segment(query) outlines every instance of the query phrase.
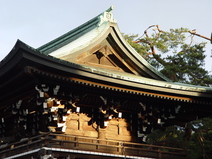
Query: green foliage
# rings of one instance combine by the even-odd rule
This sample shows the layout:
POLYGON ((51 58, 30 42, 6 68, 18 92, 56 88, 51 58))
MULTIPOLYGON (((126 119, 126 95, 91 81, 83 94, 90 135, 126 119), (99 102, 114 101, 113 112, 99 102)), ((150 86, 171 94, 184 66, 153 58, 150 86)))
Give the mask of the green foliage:
POLYGON ((204 158, 207 159, 211 159, 212 157, 212 119, 211 117, 209 117, 203 119, 191 122, 193 133, 189 142, 189 147, 188 147, 190 150, 188 154, 188 158, 191 159, 200 159, 204 158))
POLYGON ((208 71, 207 71, 203 68, 204 64, 204 60, 206 56, 205 57, 204 50, 205 45, 206 44, 202 43, 198 45, 189 46, 185 44, 181 46, 181 51, 172 55, 170 55, 164 58, 165 63, 163 68, 161 70, 162 73, 166 76, 174 81, 185 83, 189 84, 200 85, 204 86, 205 85, 209 86, 212 82, 209 75, 208 76, 208 71))
MULTIPOLYGON (((172 29, 168 32, 160 31, 160 29, 158 33, 154 33, 150 36, 146 35, 145 37, 138 38, 138 35, 124 35, 127 40, 132 47, 148 61, 152 65, 166 76, 175 82, 179 82, 189 84, 205 86, 211 86, 212 82, 212 79, 208 71, 204 69, 205 59, 206 58, 205 51, 205 47, 206 43, 202 42, 197 44, 193 44, 189 42, 186 36, 189 30, 185 28, 180 28, 178 29, 172 29)), ((164 131, 159 130, 155 130, 150 134, 148 136, 148 143, 158 145, 164 146, 184 148, 188 148, 189 150, 187 158, 190 159, 208 159, 212 158, 212 117, 211 117, 189 123, 188 122, 188 127, 184 128, 173 126, 169 127, 164 131)))
POLYGON ((179 46, 179 45, 183 45, 186 38, 185 33, 188 32, 188 29, 184 28, 179 28, 181 29, 170 29, 170 31, 168 32, 162 32, 159 37, 158 34, 152 34, 151 39, 156 48, 163 53, 167 53, 168 52, 172 49, 176 52, 179 46))
POLYGON ((142 55, 142 56, 147 55, 148 52, 146 52, 150 49, 149 45, 148 45, 144 43, 141 43, 143 44, 132 42, 138 37, 138 33, 137 35, 124 35, 124 37, 127 41, 138 53, 142 55))
POLYGON ((165 146, 177 148, 183 148, 185 147, 184 143, 185 145, 184 139, 185 141, 184 135, 184 131, 178 127, 174 126, 167 127, 165 131, 158 130, 154 130, 150 135, 149 133, 147 142, 148 144, 152 144, 161 146, 165 146))
POLYGON ((197 44, 188 43, 187 39, 186 34, 188 34, 189 30, 185 28, 180 28, 178 29, 172 29, 168 32, 161 31, 157 33, 153 33, 151 36, 147 36, 139 38, 138 39, 138 35, 124 35, 124 36, 132 47, 148 61, 152 65, 170 79, 176 82, 178 82, 196 85, 206 86, 210 86, 212 82, 211 76, 209 76, 209 72, 204 68, 205 63, 204 61, 206 57, 205 53, 205 49, 206 43, 202 42, 197 44))
POLYGON ((173 126, 167 127, 165 131, 158 130, 154 130, 151 134, 148 135, 148 138, 147 143, 161 146, 165 146, 179 148, 183 148, 188 150, 187 154, 187 159, 211 159, 212 157, 212 118, 208 117, 200 120, 194 121, 188 124, 189 126, 186 128, 179 127, 177 126, 173 126))

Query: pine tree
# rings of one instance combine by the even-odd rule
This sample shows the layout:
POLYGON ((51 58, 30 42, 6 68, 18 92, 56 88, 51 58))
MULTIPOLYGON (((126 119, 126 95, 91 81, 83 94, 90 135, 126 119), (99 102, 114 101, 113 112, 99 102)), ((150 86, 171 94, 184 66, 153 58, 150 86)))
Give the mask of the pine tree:
MULTIPOLYGON (((212 39, 208 38, 196 33, 196 30, 190 30, 186 28, 172 29, 171 28, 168 32, 162 31, 158 25, 152 25, 145 30, 143 35, 139 38, 138 35, 124 35, 129 44, 140 54, 152 65, 166 76, 175 82, 178 82, 202 86, 212 86, 212 78, 209 73, 204 67, 206 55, 205 54, 205 50, 206 42, 196 43, 193 42, 193 37, 198 36, 211 42, 212 39), (154 28, 154 32, 149 37, 149 32, 148 32, 150 28, 154 28), (191 38, 188 41, 188 35, 191 38)), ((192 159, 207 159, 212 158, 212 117, 208 117, 200 120, 189 122, 185 128, 174 126, 169 127, 164 131, 158 130, 154 130, 148 137, 148 144, 155 144, 163 146, 167 146, 183 148, 190 148, 187 158, 192 159)))
POLYGON ((208 71, 204 68, 206 55, 205 54, 205 48, 206 42, 197 43, 193 44, 193 37, 195 32, 185 28, 174 29, 170 29, 170 31, 166 32, 161 30, 158 25, 152 25, 148 29, 144 31, 144 35, 138 38, 138 35, 124 35, 127 40, 136 51, 140 54, 152 65, 160 71, 166 76, 175 82, 179 82, 184 83, 196 85, 206 86, 210 86, 212 82, 212 79, 208 71), (156 27, 156 31, 149 36, 148 31, 151 27, 156 27), (188 39, 187 34, 188 34, 192 37, 188 44, 188 39))

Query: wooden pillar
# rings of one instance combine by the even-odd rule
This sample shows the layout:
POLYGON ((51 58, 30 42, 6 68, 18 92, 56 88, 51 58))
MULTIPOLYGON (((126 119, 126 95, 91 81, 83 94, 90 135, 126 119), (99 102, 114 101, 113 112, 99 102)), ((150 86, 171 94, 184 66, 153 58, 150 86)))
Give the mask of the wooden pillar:
POLYGON ((99 128, 98 131, 98 139, 100 139, 99 142, 101 144, 106 144, 106 142, 102 140, 106 140, 105 136, 106 130, 105 128, 99 128))

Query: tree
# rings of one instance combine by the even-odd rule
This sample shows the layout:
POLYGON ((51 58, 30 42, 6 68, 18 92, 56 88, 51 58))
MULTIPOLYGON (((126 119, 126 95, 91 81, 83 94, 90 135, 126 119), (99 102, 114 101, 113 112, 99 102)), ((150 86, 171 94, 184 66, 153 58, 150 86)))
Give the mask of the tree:
MULTIPOLYGON (((206 37, 196 33, 196 30, 190 30, 185 28, 173 29, 166 31, 161 30, 158 25, 152 25, 145 30, 143 35, 139 38, 138 35, 124 35, 124 36, 131 46, 148 61, 152 65, 166 76, 172 80, 176 82, 205 86, 211 86, 212 82, 212 79, 208 71, 204 67, 204 61, 206 57, 205 52, 205 48, 206 42, 194 43, 194 37, 197 36, 209 41, 212 42, 212 39, 206 37), (154 27, 153 32, 149 37, 149 29, 154 27), (190 40, 187 39, 190 37, 190 40)), ((192 159, 208 158, 212 158, 212 150, 211 146, 212 142, 212 117, 201 119, 202 120, 195 121, 188 123, 185 128, 174 126, 169 127, 164 131, 158 130, 154 130, 148 137, 148 144, 155 144, 165 146, 170 146, 183 148, 188 147, 190 150, 188 157, 192 159)))
POLYGON ((191 31, 185 28, 174 29, 170 29, 168 32, 162 31, 158 25, 152 25, 145 30, 143 35, 138 38, 138 35, 124 35, 127 40, 135 49, 139 53, 152 65, 160 71, 166 76, 172 80, 176 82, 180 82, 190 84, 205 86, 211 86, 212 80, 207 70, 205 70, 204 65, 205 65, 204 61, 206 57, 205 52, 205 48, 206 42, 194 43, 193 36, 200 36, 208 40, 207 38, 196 33, 196 31, 191 31), (148 30, 154 27, 154 32, 149 36, 148 30), (188 34, 191 39, 188 44, 188 34))
POLYGON ((191 138, 189 141, 189 148, 190 150, 188 154, 188 158, 191 159, 211 159, 212 157, 212 146, 211 148, 212 140, 212 117, 208 117, 203 119, 191 122, 190 124, 191 130, 192 128, 193 134, 192 133, 191 138))

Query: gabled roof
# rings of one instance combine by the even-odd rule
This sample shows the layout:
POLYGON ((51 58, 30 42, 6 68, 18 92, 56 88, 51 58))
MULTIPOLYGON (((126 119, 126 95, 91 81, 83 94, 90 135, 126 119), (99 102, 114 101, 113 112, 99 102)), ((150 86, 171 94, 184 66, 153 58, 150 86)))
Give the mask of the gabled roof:
MULTIPOLYGON (((212 97, 212 88, 207 87, 203 87, 172 82, 167 79, 160 73, 156 70, 135 51, 123 38, 111 13, 106 11, 86 23, 54 40, 36 49, 33 48, 18 40, 11 52, 0 62, 0 91, 7 93, 5 90, 8 85, 16 87, 19 85, 25 85, 26 81, 30 78, 28 70, 28 66, 36 68, 31 70, 38 70, 44 75, 46 71, 46 75, 50 73, 68 77, 70 76, 79 77, 88 82, 93 80, 98 81, 95 85, 102 84, 107 84, 109 90, 109 86, 119 86, 119 88, 130 88, 130 90, 144 90, 144 94, 151 92, 148 94, 155 94, 152 92, 158 92, 158 97, 165 96, 185 96, 189 98, 194 97, 203 97, 208 99, 212 97), (104 60, 109 60, 104 63, 107 67, 103 68, 100 67, 101 63, 94 65, 93 59, 99 51, 104 56, 104 60), (124 69, 121 71, 113 69, 109 62, 113 63, 115 68, 116 66, 124 69), (77 31, 79 30, 77 29, 84 30, 84 32, 77 31), (88 62, 88 64, 84 64, 83 62, 88 62), (95 36, 87 36, 92 34, 95 36), (111 57, 107 55, 111 53, 111 57), (26 73, 29 75, 22 75, 26 73)), ((12 90, 8 90, 8 94, 10 94, 12 90)), ((2 93, 2 100, 4 95, 2 93)))
MULTIPOLYGON (((88 66, 92 67, 96 67, 100 69, 110 68, 113 70, 122 70, 122 71, 153 79, 165 81, 170 81, 153 67, 145 60, 125 41, 111 12, 112 7, 106 11, 78 27, 63 35, 36 49, 44 54, 52 56, 63 60, 88 66), (98 56, 97 53, 101 53, 103 63, 97 62, 98 58, 93 56, 98 56), (108 66, 114 66, 112 67, 108 66)), ((109 72, 112 70, 108 70, 109 72)))
MULTIPOLYGON (((80 92, 84 98, 84 94, 92 94, 103 95, 124 100, 128 99, 130 102, 122 105, 120 109, 135 112, 140 108, 140 103, 145 102, 151 107, 152 104, 156 107, 166 108, 167 111, 181 105, 185 111, 174 119, 167 120, 167 124, 177 124, 179 119, 182 123, 196 119, 196 116, 203 117, 211 115, 212 109, 212 88, 208 87, 203 87, 173 82, 167 79, 150 65, 126 42, 118 28, 116 21, 113 18, 111 13, 106 11, 81 26, 42 46, 37 49, 35 49, 24 43, 18 40, 11 52, 0 62, 0 109, 2 110, 21 99, 28 99, 37 94, 35 86, 39 84, 60 85, 71 93, 80 92), (131 101, 135 101, 139 103, 132 105, 131 101), (84 30, 81 32, 77 29, 84 30)), ((86 104, 89 95, 81 104, 86 104)), ((96 101, 96 98, 92 98, 92 101, 96 101)))

